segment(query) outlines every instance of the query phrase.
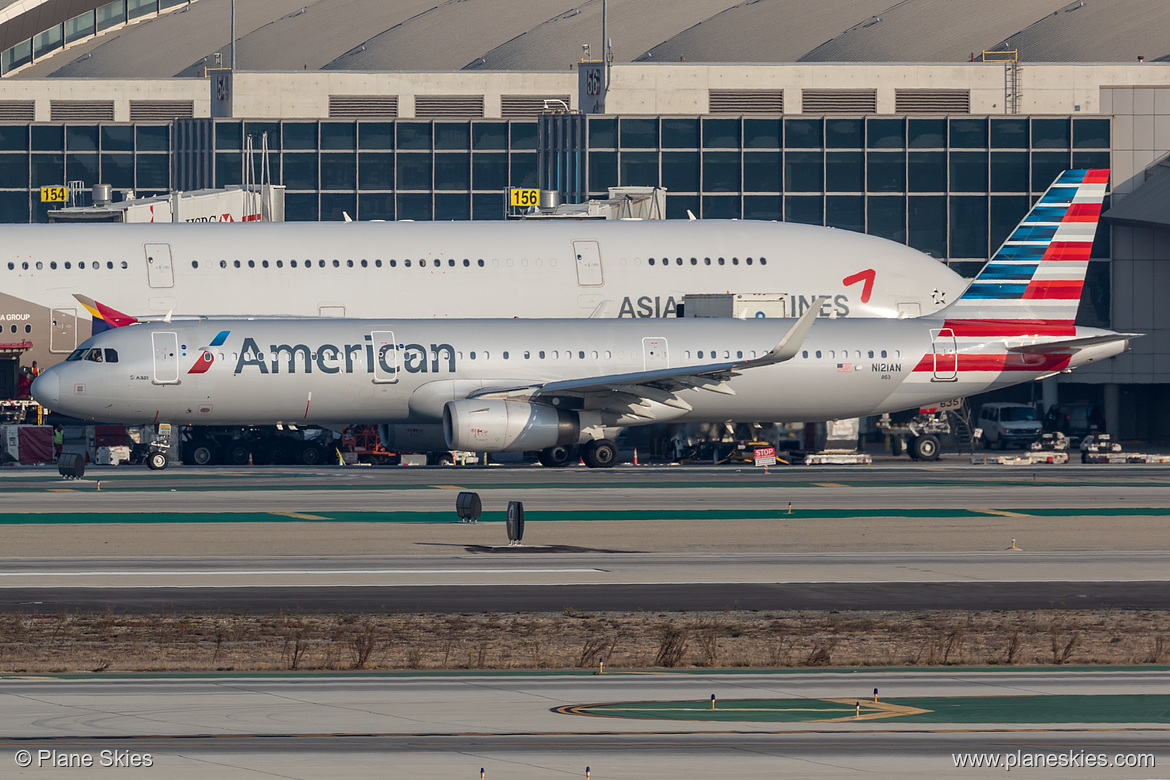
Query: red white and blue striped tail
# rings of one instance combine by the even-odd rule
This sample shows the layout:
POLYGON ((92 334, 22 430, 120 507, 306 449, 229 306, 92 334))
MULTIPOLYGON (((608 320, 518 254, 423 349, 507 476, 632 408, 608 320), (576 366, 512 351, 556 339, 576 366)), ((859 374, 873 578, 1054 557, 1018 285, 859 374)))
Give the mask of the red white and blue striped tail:
POLYGON ((1067 170, 1059 176, 1021 222, 956 303, 944 310, 947 319, 992 321, 1072 326, 1075 320, 1109 176, 1109 169, 1067 170))

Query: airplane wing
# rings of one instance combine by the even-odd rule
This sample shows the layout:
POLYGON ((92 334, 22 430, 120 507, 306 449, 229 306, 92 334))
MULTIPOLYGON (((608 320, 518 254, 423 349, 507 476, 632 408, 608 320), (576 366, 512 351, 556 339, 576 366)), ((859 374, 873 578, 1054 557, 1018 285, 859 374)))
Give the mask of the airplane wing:
POLYGON ((1008 348, 1009 352, 1028 354, 1050 354, 1060 352, 1074 352, 1087 347, 1117 342, 1140 337, 1146 334, 1128 333, 1112 333, 1098 336, 1070 339, 1018 346, 1008 348))
POLYGON ((797 355, 826 297, 817 300, 768 353, 758 358, 554 381, 521 386, 484 387, 468 397, 552 402, 557 399, 570 400, 570 405, 593 410, 604 410, 645 419, 669 419, 690 410, 691 406, 675 394, 681 390, 698 389, 729 395, 735 392, 724 384, 732 376, 742 371, 787 361, 797 355))

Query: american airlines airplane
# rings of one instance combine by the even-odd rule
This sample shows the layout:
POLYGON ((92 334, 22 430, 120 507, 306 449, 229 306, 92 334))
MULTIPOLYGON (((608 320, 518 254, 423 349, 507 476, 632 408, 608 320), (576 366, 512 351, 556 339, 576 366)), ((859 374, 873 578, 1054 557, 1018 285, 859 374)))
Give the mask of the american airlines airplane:
POLYGON ((690 293, 757 292, 789 294, 788 316, 799 316, 817 296, 828 296, 822 313, 840 317, 906 317, 933 312, 958 297, 968 282, 940 262, 896 242, 847 231, 795 224, 743 221, 572 221, 531 223, 473 222, 174 224, 13 225, 0 228, 0 342, 27 340, 34 345, 24 361, 38 360, 42 369, 65 358, 85 338, 119 322, 118 311, 143 319, 171 316, 496 317, 564 318, 601 317, 644 318, 674 316, 683 295, 690 293), (77 293, 98 303, 78 304, 77 293))
MULTIPOLYGON (((937 313, 905 320, 820 319, 822 298, 798 319, 521 320, 315 319, 262 320, 230 319, 129 325, 96 335, 33 383, 33 396, 45 406, 84 419, 135 424, 158 422, 236 425, 285 424, 335 426, 357 422, 414 427, 431 448, 489 452, 540 450, 542 464, 553 466, 575 462, 578 448, 588 467, 611 467, 617 459, 613 440, 621 428, 654 423, 741 420, 811 421, 882 414, 1030 381, 1122 353, 1132 336, 1074 324, 1109 171, 1080 169, 1060 176, 959 300, 937 313)), ((167 465, 160 452, 151 467, 167 465)))

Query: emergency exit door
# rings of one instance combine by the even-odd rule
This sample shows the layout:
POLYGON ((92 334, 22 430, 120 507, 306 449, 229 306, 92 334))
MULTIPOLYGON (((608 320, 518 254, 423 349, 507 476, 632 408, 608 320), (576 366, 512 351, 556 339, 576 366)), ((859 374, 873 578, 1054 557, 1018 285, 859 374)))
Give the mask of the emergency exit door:
POLYGON ((148 244, 144 245, 147 264, 148 281, 150 288, 172 288, 174 284, 173 264, 171 254, 171 250, 168 244, 148 244))
POLYGON ((654 337, 643 339, 644 361, 645 371, 669 368, 668 346, 666 338, 654 337))
POLYGON ((154 376, 152 381, 156 384, 175 384, 179 382, 178 341, 176 332, 156 332, 152 334, 154 376))
POLYGON ((76 308, 53 308, 50 313, 51 318, 50 327, 50 352, 57 353, 68 353, 73 351, 77 344, 77 327, 76 308))
POLYGON ((931 330, 933 346, 934 367, 932 381, 957 381, 957 364, 958 358, 956 341, 953 331, 949 329, 931 330))
POLYGON ((579 286, 600 286, 604 285, 602 266, 599 245, 597 241, 573 241, 573 245, 579 286))
POLYGON ((373 346, 372 351, 374 363, 373 372, 375 384, 387 384, 397 382, 399 365, 399 351, 395 342, 394 332, 389 331, 377 331, 370 333, 373 346))

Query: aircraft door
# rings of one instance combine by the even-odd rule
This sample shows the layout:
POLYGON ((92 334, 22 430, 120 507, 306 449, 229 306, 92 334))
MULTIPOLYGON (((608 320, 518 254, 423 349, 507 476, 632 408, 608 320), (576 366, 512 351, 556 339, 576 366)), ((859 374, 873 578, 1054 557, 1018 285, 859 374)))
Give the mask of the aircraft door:
POLYGON ((645 371, 669 368, 669 360, 667 339, 658 337, 643 339, 644 361, 645 371))
POLYGON ((600 286, 604 285, 602 265, 598 241, 572 241, 575 257, 579 286, 600 286))
POLYGON ((169 244, 153 244, 149 243, 144 245, 147 264, 148 281, 150 288, 173 288, 174 282, 173 263, 169 244))
POLYGON ((77 344, 77 327, 76 308, 53 308, 51 312, 50 344, 48 349, 53 353, 68 353, 75 349, 77 344))
POLYGON ((152 336, 154 376, 153 383, 158 384, 175 384, 179 383, 178 345, 177 332, 154 332, 152 336))
POLYGON ((932 337, 934 366, 932 381, 957 381, 957 366, 958 358, 956 341, 953 331, 948 328, 931 330, 932 337))
POLYGON ((397 383, 399 369, 399 354, 393 332, 389 331, 376 331, 371 333, 373 358, 374 362, 373 381, 379 384, 397 383))

